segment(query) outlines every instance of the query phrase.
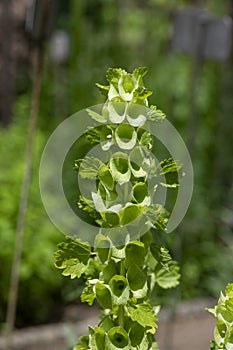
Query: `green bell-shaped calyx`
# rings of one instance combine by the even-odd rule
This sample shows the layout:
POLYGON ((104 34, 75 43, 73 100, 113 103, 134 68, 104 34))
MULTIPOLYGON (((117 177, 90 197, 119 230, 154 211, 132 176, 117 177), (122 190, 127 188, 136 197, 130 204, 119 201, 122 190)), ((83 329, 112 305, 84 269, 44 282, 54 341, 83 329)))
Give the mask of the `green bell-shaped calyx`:
POLYGON ((111 328, 107 334, 106 341, 106 349, 111 350, 120 350, 118 349, 126 350, 130 349, 129 344, 129 338, 127 332, 122 327, 119 326, 111 328))
POLYGON ((127 302, 129 298, 129 288, 127 280, 124 276, 120 275, 113 276, 109 283, 109 286, 111 290, 112 296, 112 300, 113 304, 120 305, 125 305, 127 302))

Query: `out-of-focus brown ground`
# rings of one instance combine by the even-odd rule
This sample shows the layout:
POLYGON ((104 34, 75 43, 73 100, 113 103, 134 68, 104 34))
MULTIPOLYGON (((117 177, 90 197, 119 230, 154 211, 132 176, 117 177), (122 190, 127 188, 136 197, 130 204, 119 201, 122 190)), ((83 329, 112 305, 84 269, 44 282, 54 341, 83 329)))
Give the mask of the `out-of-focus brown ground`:
MULTIPOLYGON (((156 335, 160 350, 209 350, 209 343, 212 338, 215 321, 214 317, 203 309, 206 307, 212 307, 214 303, 209 300, 201 300, 190 303, 184 303, 179 306, 176 311, 176 316, 172 315, 171 311, 161 311, 158 322, 159 326, 156 335)), ((94 308, 81 305, 79 306, 72 306, 68 308, 64 317, 64 322, 61 323, 30 328, 14 332, 13 337, 13 343, 12 350, 69 350, 75 342, 77 337, 86 333, 88 324, 94 326, 98 324, 98 310, 94 308)), ((6 338, 0 335, 0 350, 6 350, 6 338)))

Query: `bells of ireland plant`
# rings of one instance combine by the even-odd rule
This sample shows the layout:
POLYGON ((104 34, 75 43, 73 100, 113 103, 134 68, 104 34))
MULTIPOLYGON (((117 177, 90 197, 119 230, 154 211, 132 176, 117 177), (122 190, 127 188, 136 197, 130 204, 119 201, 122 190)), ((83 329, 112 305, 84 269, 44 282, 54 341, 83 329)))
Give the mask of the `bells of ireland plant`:
POLYGON ((107 70, 107 85, 96 84, 106 99, 104 104, 99 107, 86 109, 86 113, 94 122, 86 131, 84 136, 88 146, 86 155, 79 159, 74 159, 74 168, 85 185, 85 194, 78 188, 73 189, 74 196, 78 191, 77 206, 85 215, 85 220, 96 228, 96 235, 92 244, 75 237, 66 237, 65 241, 59 244, 55 257, 55 266, 62 270, 62 274, 71 278, 83 278, 86 284, 81 295, 81 301, 91 305, 95 302, 102 310, 100 321, 95 328, 90 327, 74 348, 76 350, 100 350, 133 349, 142 350, 159 349, 155 339, 159 306, 152 304, 151 295, 155 287, 165 289, 176 287, 179 282, 179 269, 166 247, 159 243, 158 234, 165 232, 169 214, 158 199, 163 190, 174 191, 179 185, 177 180, 182 168, 181 164, 170 157, 157 161, 155 139, 146 125, 147 121, 157 124, 164 122, 165 114, 155 106, 149 106, 148 97, 153 93, 144 86, 143 79, 148 70, 143 66, 129 73, 122 69, 111 68, 107 70), (97 156, 90 153, 93 148, 98 148, 97 156))

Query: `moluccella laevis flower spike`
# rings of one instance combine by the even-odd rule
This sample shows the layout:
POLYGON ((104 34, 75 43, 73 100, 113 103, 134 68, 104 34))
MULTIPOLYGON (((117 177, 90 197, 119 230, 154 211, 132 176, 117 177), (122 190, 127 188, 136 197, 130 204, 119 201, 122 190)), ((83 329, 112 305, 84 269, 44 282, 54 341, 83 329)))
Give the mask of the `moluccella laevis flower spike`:
POLYGON ((110 85, 106 86, 100 84, 96 84, 100 89, 103 94, 107 97, 108 101, 117 102, 130 102, 144 105, 148 106, 147 98, 153 93, 148 90, 143 86, 143 82, 142 80, 143 76, 147 73, 147 68, 141 67, 134 70, 131 74, 120 68, 109 68, 107 72, 106 78, 110 85))

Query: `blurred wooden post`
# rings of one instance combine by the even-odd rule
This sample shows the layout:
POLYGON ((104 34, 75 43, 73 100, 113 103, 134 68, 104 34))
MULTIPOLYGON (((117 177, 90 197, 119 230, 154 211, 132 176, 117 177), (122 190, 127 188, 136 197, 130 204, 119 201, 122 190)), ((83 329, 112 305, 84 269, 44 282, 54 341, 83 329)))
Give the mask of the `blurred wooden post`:
POLYGON ((29 192, 31 180, 31 176, 33 156, 34 144, 38 116, 40 93, 41 89, 42 71, 44 47, 44 42, 49 33, 50 18, 51 4, 55 4, 54 0, 32 0, 29 15, 27 19, 27 28, 31 35, 34 42, 33 57, 33 66, 34 70, 33 79, 33 88, 31 102, 31 108, 29 120, 28 134, 27 141, 25 159, 25 167, 21 190, 21 195, 20 199, 17 223, 16 231, 14 255, 12 266, 10 287, 8 304, 6 321, 8 337, 8 342, 7 349, 11 349, 12 345, 12 339, 11 335, 15 324, 16 313, 18 293, 20 267, 23 245, 23 240, 25 225, 26 214, 28 203, 29 192))
POLYGON ((13 38, 13 21, 12 4, 12 0, 2 0, 1 11, 0 31, 1 49, 0 76, 0 121, 3 127, 7 127, 11 123, 13 116, 13 111, 14 85, 14 81, 13 77, 14 73, 14 66, 12 42, 13 38))

